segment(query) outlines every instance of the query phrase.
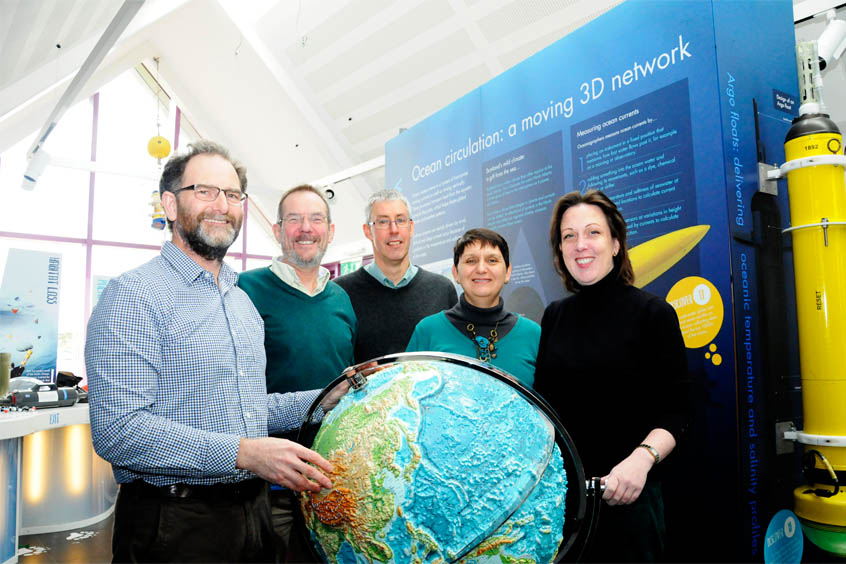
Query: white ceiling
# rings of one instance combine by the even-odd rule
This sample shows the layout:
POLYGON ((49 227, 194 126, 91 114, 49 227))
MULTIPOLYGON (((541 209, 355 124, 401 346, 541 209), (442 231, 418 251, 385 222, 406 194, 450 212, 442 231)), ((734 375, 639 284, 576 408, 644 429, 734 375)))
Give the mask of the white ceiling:
MULTIPOLYGON (((160 57, 159 76, 200 134, 228 145, 248 166, 252 188, 266 210, 272 210, 280 189, 321 178, 384 154, 385 141, 622 1, 612 0, 148 0, 85 89, 82 98, 91 94, 113 77, 140 62, 160 57)), ((0 0, 0 151, 41 127, 73 73, 82 63, 121 4, 118 0, 0 0)), ((336 186, 337 243, 360 241, 364 195, 384 186, 383 173, 381 169, 336 186)))
POLYGON ((84 42, 90 38, 99 36, 120 7, 120 2, 106 2, 99 0, 83 0, 63 2, 16 1, 0 0, 0 54, 0 90, 26 77, 34 70, 56 61, 61 49, 69 49, 84 42))
MULTIPOLYGON (((330 175, 383 154, 385 141, 621 2, 617 0, 148 0, 80 95, 86 98, 115 76, 141 62, 160 57, 159 78, 199 132, 226 145, 248 165, 251 189, 267 212, 273 209, 281 189, 330 175)), ((119 8, 119 0, 0 0, 0 151, 41 127, 67 84, 119 8)), ((360 242, 364 195, 383 187, 383 173, 381 169, 335 185, 336 245, 360 242)))

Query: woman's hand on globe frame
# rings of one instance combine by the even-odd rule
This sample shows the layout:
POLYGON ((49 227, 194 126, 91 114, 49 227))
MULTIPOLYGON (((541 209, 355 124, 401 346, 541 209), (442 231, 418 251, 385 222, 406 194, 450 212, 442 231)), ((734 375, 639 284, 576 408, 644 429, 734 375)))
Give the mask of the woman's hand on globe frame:
POLYGON ((643 449, 636 449, 630 455, 614 467, 609 474, 602 478, 601 482, 605 487, 602 498, 610 505, 629 504, 637 500, 645 484, 648 472, 655 463, 653 456, 643 449))
MULTIPOLYGON (((645 448, 638 446, 624 459, 614 467, 608 475, 602 477, 601 482, 604 486, 603 498, 609 505, 630 504, 638 499, 644 487, 648 473, 657 462, 651 452, 645 448)), ((659 454, 660 460, 664 459, 673 449, 676 443, 673 435, 664 429, 656 428, 651 431, 641 443, 651 445, 659 454)))

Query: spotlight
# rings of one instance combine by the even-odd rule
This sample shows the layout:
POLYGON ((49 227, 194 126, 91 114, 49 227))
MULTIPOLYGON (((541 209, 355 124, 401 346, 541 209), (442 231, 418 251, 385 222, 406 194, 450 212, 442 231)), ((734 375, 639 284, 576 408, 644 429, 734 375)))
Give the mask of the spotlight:
POLYGON ((824 31, 818 39, 818 49, 820 70, 824 70, 828 65, 840 58, 846 48, 846 23, 842 20, 836 19, 836 14, 835 10, 830 10, 826 12, 828 23, 824 31))
POLYGON ((23 179, 22 188, 29 191, 33 190, 39 178, 50 161, 50 155, 42 149, 40 149, 30 157, 23 179))

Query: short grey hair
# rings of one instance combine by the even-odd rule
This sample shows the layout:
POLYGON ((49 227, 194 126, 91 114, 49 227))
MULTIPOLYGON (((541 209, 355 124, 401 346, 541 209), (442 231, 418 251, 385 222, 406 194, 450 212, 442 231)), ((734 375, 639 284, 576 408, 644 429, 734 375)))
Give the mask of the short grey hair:
POLYGON ((411 218, 412 212, 410 203, 406 196, 398 190, 392 189, 383 189, 372 194, 368 199, 365 210, 365 222, 367 223, 371 221, 371 210, 374 203, 384 201, 400 201, 405 204, 408 212, 409 218, 411 218))
POLYGON ((277 222, 282 220, 282 214, 283 204, 287 197, 296 192, 309 192, 318 196, 323 202, 326 207, 327 213, 327 222, 331 224, 332 223, 330 206, 325 196, 324 191, 317 188, 309 184, 302 184, 287 190, 280 199, 277 208, 277 222))

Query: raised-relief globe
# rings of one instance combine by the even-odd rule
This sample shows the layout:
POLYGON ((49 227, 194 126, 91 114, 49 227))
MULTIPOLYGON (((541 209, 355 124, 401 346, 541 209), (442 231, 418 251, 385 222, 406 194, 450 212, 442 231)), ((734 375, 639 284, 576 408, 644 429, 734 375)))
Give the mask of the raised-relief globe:
POLYGON ((467 364, 428 359, 395 362, 369 377, 364 388, 349 392, 325 418, 314 439, 313 448, 334 465, 333 489, 301 496, 304 519, 319 553, 329 562, 388 562, 545 563, 553 561, 561 543, 568 481, 553 426, 547 417, 509 382, 494 377, 467 364))

